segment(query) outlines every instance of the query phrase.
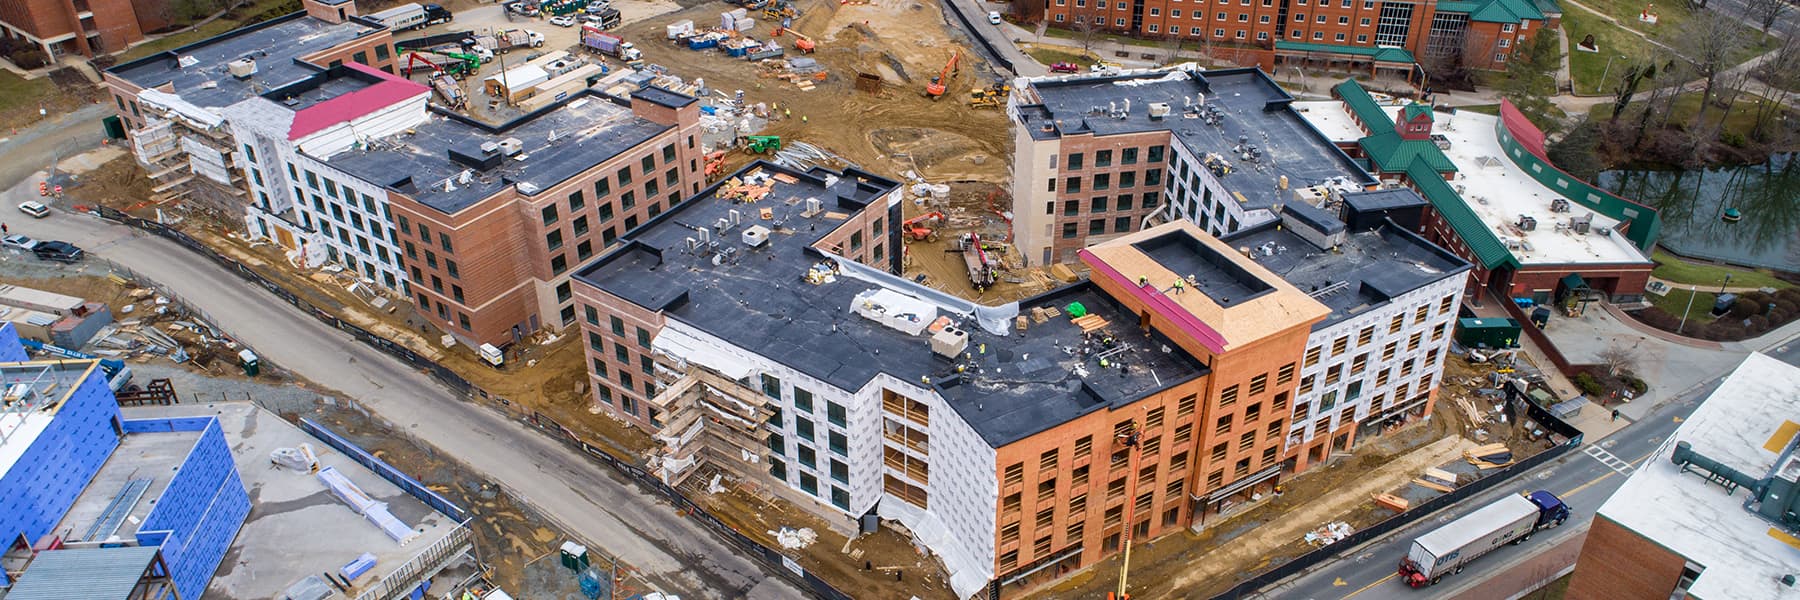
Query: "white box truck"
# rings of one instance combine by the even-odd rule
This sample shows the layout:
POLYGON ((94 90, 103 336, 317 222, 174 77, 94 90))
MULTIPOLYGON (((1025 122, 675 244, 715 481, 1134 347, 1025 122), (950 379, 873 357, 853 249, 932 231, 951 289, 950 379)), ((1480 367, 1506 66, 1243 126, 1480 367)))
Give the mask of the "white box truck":
POLYGON ((1436 584, 1447 574, 1460 573, 1468 562, 1508 543, 1517 544, 1529 539, 1535 531, 1560 526, 1569 517, 1569 507, 1550 492, 1540 490, 1526 494, 1509 495, 1417 538, 1411 546, 1407 556, 1400 561, 1397 575, 1413 588, 1436 584))
POLYGON ((409 3, 369 15, 368 18, 380 22, 395 31, 406 31, 440 23, 452 22, 454 16, 451 12, 436 4, 427 4, 409 3))

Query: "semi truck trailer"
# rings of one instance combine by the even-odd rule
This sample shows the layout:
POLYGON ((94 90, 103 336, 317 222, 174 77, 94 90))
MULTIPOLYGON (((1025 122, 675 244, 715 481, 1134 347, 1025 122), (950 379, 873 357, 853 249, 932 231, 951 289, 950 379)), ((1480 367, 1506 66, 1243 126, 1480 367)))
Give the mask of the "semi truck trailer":
POLYGON ((1417 538, 1398 566, 1398 576, 1413 589, 1436 584, 1446 575, 1461 572, 1467 563, 1506 544, 1519 544, 1529 539, 1536 531, 1560 526, 1569 516, 1569 507, 1552 493, 1540 490, 1526 494, 1509 495, 1417 538))
POLYGON ((368 18, 380 22, 395 31, 406 31, 440 23, 452 22, 454 16, 451 12, 436 4, 428 4, 408 3, 394 8, 369 15, 368 18))

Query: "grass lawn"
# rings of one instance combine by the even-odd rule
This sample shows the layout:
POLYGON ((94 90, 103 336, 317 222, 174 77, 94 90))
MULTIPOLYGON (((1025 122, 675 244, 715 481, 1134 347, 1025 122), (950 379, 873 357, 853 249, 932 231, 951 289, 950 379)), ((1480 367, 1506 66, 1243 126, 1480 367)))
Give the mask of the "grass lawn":
POLYGON ((1046 66, 1060 62, 1070 62, 1086 68, 1097 62, 1094 57, 1080 53, 1078 49, 1053 46, 1032 45, 1026 48, 1024 52, 1046 66))
MULTIPOLYGON (((1592 13, 1575 6, 1566 6, 1563 18, 1563 30, 1567 33, 1570 46, 1571 75, 1578 95, 1607 94, 1623 70, 1620 65, 1633 59, 1641 60, 1666 50, 1631 32, 1636 31, 1673 45, 1680 25, 1693 15, 1683 3, 1657 4, 1658 24, 1650 25, 1639 21, 1638 16, 1645 3, 1640 0, 1583 0, 1585 5, 1617 19, 1617 23, 1610 22, 1592 13), (1600 52, 1586 52, 1576 49, 1577 44, 1589 34, 1593 34, 1600 52), (1606 66, 1609 59, 1620 56, 1625 58, 1615 58, 1610 74, 1606 66), (1612 82, 1600 81, 1603 74, 1612 82)), ((1727 64, 1736 65, 1773 48, 1774 38, 1749 26, 1739 26, 1736 36, 1743 40, 1742 47, 1727 60, 1727 64)))
POLYGON ((1778 289, 1794 287, 1792 283, 1776 278, 1766 271, 1745 269, 1727 266, 1687 261, 1659 249, 1652 256, 1657 265, 1652 272, 1653 276, 1675 283, 1705 286, 1717 286, 1723 284, 1725 275, 1731 275, 1730 287, 1768 287, 1778 289))
POLYGON ((22 109, 29 109, 34 112, 39 102, 49 98, 56 93, 56 87, 49 77, 43 77, 33 80, 26 80, 9 71, 0 70, 0 114, 22 109))
POLYGON ((1479 105, 1459 106, 1455 108, 1459 111, 1467 111, 1490 115, 1498 116, 1500 111, 1500 104, 1487 104, 1485 105, 1479 105))
MULTIPOLYGON (((1691 310, 1687 317, 1687 326, 1692 327, 1710 322, 1712 318, 1710 312, 1717 294, 1702 287, 1695 293, 1686 287, 1674 287, 1665 295, 1648 294, 1644 295, 1652 304, 1678 319, 1682 317, 1683 311, 1688 309, 1690 296, 1692 296, 1691 310)), ((1687 334, 1695 330, 1685 330, 1687 334)))
POLYGON ((1641 60, 1650 56, 1657 48, 1646 40, 1631 33, 1625 29, 1577 7, 1569 6, 1564 12, 1562 27, 1569 39, 1569 52, 1570 70, 1574 88, 1578 95, 1597 95, 1609 93, 1606 89, 1596 90, 1604 74, 1610 79, 1623 72, 1631 59, 1641 60), (1594 37, 1600 52, 1588 52, 1577 49, 1578 43, 1591 33, 1594 37), (1607 69, 1608 58, 1613 58, 1613 69, 1607 69))

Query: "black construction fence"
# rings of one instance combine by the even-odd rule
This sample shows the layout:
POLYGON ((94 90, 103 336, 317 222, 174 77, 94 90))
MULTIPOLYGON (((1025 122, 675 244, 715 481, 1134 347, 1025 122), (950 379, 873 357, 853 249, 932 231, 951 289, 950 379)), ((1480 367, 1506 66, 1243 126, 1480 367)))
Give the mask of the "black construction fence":
MULTIPOLYGON (((1504 387, 1507 399, 1505 409, 1508 417, 1516 419, 1520 411, 1544 428, 1550 440, 1562 440, 1551 448, 1498 470, 1487 476, 1427 501, 1373 525, 1357 531, 1331 544, 1321 547, 1241 582, 1225 592, 1214 596, 1213 600, 1234 600, 1256 596, 1258 591, 1354 549, 1364 543, 1430 516, 1443 509, 1471 498, 1563 456, 1581 445, 1584 435, 1579 429, 1532 403, 1518 386, 1510 384, 1504 387)), ((1397 565, 1399 557, 1393 557, 1397 565)))
MULTIPOLYGON (((977 24, 964 12, 963 7, 958 4, 958 0, 945 0, 941 4, 949 9, 970 35, 986 52, 987 56, 993 61, 994 65, 1016 75, 1017 71, 1015 64, 1009 59, 984 35, 977 28, 977 24)), ((987 24, 984 20, 981 24, 987 24)), ((1000 30, 1003 35, 1004 30, 1000 30)))
MULTIPOLYGON (((579 437, 546 415, 535 412, 523 419, 537 430, 579 450, 591 459, 607 466, 644 489, 652 490, 730 545, 764 563, 768 569, 822 600, 850 600, 854 597, 839 590, 807 571, 791 558, 742 534, 639 465, 624 461, 579 437)), ((89 208, 100 217, 151 233, 179 244, 210 260, 247 281, 258 285, 319 320, 349 334, 354 338, 426 372, 458 394, 471 399, 477 395, 498 400, 451 370, 397 343, 339 319, 244 265, 219 253, 188 234, 164 224, 130 215, 114 209, 96 205, 89 208)))

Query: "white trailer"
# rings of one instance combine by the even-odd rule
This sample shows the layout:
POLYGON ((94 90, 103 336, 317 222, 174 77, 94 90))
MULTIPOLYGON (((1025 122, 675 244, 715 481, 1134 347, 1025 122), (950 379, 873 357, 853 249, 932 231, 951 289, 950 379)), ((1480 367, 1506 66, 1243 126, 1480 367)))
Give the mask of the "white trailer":
POLYGON ((1550 492, 1537 491, 1529 494, 1511 494, 1417 538, 1399 567, 1399 576, 1412 587, 1434 584, 1447 574, 1461 572, 1465 564, 1503 545, 1527 540, 1535 530, 1560 525, 1568 516, 1568 507, 1550 492))

